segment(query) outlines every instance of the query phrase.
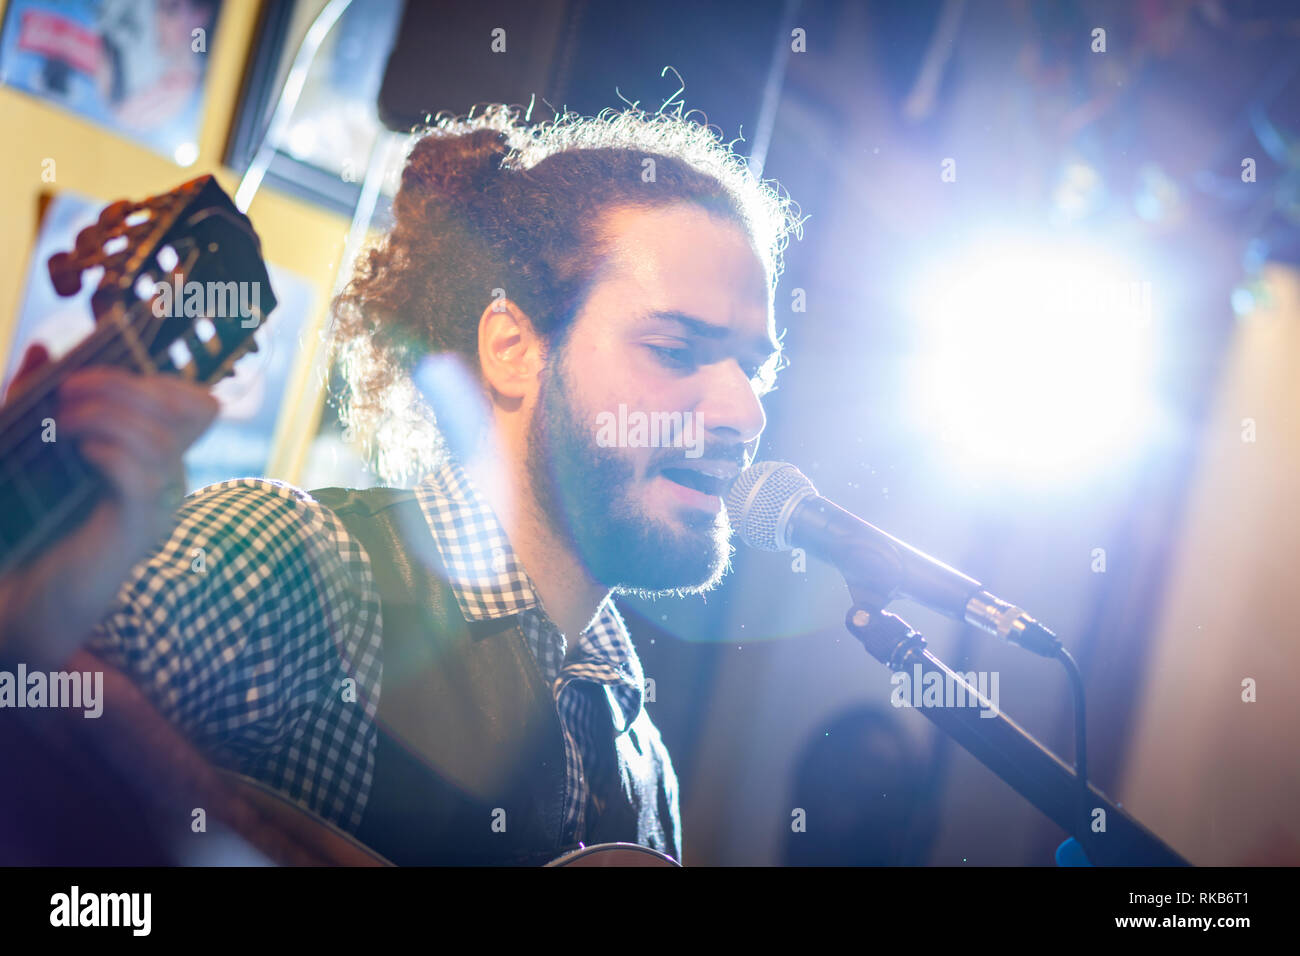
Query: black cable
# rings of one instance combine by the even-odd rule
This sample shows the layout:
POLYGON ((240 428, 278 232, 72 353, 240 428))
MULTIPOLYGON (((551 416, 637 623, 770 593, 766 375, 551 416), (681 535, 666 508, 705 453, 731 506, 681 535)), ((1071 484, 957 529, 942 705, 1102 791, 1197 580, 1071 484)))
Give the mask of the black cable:
POLYGON ((1086 834, 1090 831, 1089 804, 1091 800, 1087 771, 1086 716, 1084 681, 1077 663, 1064 646, 1059 645, 1055 655, 1061 662, 1069 677, 1073 694, 1074 709, 1075 767, 1079 788, 1079 810, 1080 816, 1079 833, 1086 834))

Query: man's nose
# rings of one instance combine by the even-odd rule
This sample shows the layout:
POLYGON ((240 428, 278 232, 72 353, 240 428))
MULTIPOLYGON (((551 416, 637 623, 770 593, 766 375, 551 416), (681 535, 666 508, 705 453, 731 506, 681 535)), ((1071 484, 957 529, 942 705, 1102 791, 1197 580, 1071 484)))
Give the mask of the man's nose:
POLYGON ((711 367, 703 397, 696 407, 702 425, 713 440, 739 444, 747 444, 756 440, 762 432, 766 423, 765 412, 749 378, 733 359, 711 367))

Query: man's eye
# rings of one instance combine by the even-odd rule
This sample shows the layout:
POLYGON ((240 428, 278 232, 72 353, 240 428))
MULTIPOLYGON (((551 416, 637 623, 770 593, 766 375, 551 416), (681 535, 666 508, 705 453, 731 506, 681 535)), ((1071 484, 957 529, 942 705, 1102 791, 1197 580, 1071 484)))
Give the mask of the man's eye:
POLYGON ((650 350, 655 353, 661 363, 670 368, 680 370, 694 367, 694 361, 689 349, 649 345, 650 350))

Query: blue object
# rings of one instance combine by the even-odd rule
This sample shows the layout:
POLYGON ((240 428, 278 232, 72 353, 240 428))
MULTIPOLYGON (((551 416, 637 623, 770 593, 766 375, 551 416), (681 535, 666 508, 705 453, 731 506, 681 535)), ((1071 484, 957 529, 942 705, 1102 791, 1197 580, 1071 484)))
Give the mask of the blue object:
POLYGON ((1086 856, 1082 847, 1076 839, 1072 837, 1062 843, 1057 849, 1055 855, 1056 864, 1063 867, 1070 866, 1093 866, 1086 856))

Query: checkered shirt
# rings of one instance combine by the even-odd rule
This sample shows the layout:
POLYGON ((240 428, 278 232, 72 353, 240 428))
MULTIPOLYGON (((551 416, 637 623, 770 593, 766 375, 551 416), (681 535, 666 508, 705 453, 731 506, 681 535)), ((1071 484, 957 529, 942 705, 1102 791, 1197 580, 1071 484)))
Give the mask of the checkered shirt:
MULTIPOLYGON (((246 477, 208 486, 184 500, 171 535, 132 571, 88 644, 89 649, 133 678, 160 711, 216 763, 263 781, 352 832, 360 825, 373 778, 377 712, 382 671, 382 618, 368 556, 335 514, 305 492, 282 482, 246 477), (356 694, 343 693, 347 679, 354 681, 356 694)), ((522 633, 555 697, 566 749, 565 842, 581 840, 591 813, 592 783, 599 793, 613 772, 599 743, 627 730, 642 711, 644 677, 625 625, 608 597, 572 648, 550 619, 492 511, 456 463, 447 461, 413 489, 444 563, 461 612, 469 622, 518 615, 522 633)))
POLYGON ((602 749, 595 746, 596 735, 626 732, 643 708, 644 675, 624 623, 608 596, 572 648, 545 612, 530 579, 518 561, 497 519, 461 468, 451 462, 430 474, 414 490, 431 528, 461 612, 467 621, 491 620, 517 614, 530 649, 555 698, 565 738, 566 762, 566 828, 569 841, 577 841, 584 834, 592 779, 607 781, 612 769, 597 761, 602 749))

